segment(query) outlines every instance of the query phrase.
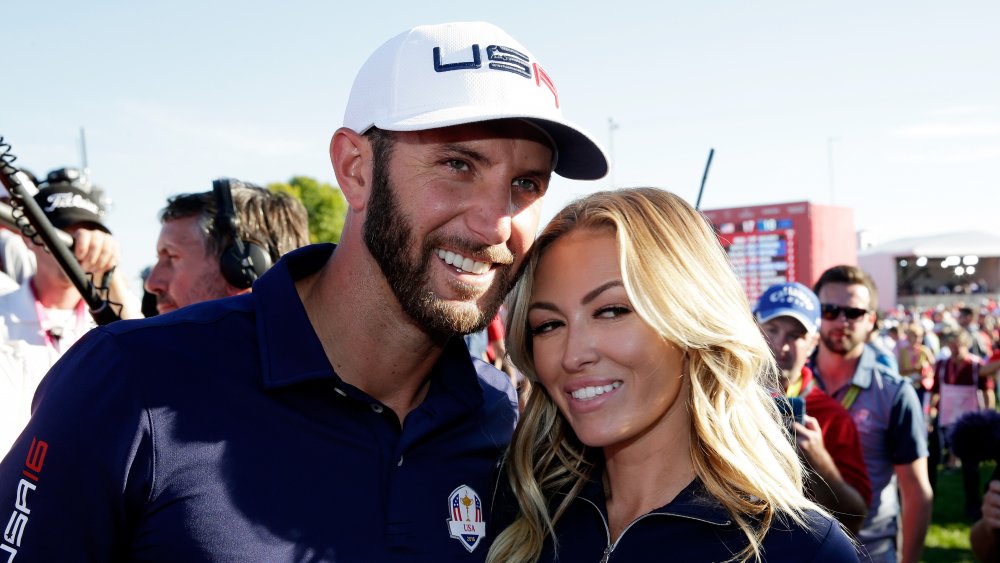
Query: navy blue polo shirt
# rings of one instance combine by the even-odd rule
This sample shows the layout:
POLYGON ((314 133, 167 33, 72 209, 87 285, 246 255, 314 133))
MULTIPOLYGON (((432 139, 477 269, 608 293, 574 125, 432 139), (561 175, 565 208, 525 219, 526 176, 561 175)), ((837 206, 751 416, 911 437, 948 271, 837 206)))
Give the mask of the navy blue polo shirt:
MULTIPOLYGON (((555 527, 557 550, 550 536, 546 538, 540 561, 572 563, 584 561, 602 562, 655 563, 666 561, 689 562, 721 562, 730 560, 749 544, 746 536, 720 504, 709 495, 699 480, 695 480, 666 505, 635 520, 625 529, 614 544, 610 542, 607 511, 601 478, 599 474, 570 505, 555 527)), ((806 528, 786 519, 775 519, 762 543, 762 560, 774 563, 845 563, 859 560, 852 542, 834 519, 813 511, 806 511, 806 528)))
POLYGON ((316 245, 289 254, 256 283, 252 294, 192 306, 153 319, 116 323, 92 331, 48 373, 36 396, 32 419, 0 467, 0 560, 25 561, 316 561, 482 561, 496 532, 489 519, 500 454, 507 447, 516 418, 516 399, 506 376, 484 363, 472 361, 462 339, 454 337, 433 369, 425 402, 409 414, 402 429, 392 410, 340 379, 332 370, 292 282, 318 270, 332 254, 333 245, 316 245))

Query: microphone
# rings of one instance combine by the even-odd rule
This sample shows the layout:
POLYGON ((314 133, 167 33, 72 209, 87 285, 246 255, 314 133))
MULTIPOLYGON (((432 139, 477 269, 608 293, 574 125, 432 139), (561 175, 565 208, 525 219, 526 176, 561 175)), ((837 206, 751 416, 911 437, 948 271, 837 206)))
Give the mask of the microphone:
POLYGON ((958 418, 954 424, 949 434, 950 449, 960 460, 976 463, 987 460, 1000 460, 1000 412, 992 410, 980 410, 967 413, 958 418))

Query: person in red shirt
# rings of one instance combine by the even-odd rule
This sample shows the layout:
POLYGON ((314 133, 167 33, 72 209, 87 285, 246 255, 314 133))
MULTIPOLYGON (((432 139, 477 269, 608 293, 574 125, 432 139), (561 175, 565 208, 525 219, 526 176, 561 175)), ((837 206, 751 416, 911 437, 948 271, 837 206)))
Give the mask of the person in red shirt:
POLYGON ((770 286, 760 298, 754 312, 781 371, 779 379, 788 398, 804 397, 806 414, 801 422, 794 422, 793 427, 799 451, 814 475, 808 485, 814 499, 830 511, 850 530, 856 533, 863 523, 872 499, 872 488, 864 463, 858 432, 848 412, 835 400, 820 389, 806 363, 817 345, 820 320, 820 304, 815 294, 804 285, 794 282, 770 286))
MULTIPOLYGON (((951 356, 937 362, 931 402, 931 416, 937 418, 936 423, 941 435, 947 439, 954 422, 964 413, 995 408, 994 382, 993 377, 981 373, 983 360, 971 351, 974 341, 973 334, 961 328, 954 330, 946 330, 941 335, 942 344, 951 351, 951 356)), ((965 493, 965 512, 968 517, 975 520, 981 516, 980 503, 980 489, 978 463, 968 459, 962 459, 963 486, 965 493)))

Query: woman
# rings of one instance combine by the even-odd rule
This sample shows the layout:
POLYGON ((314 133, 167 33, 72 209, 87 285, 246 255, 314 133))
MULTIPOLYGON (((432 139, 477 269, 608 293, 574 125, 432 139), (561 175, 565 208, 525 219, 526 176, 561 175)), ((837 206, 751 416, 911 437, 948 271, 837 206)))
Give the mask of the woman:
POLYGON ((535 244, 524 275, 513 296, 508 328, 508 349, 516 365, 534 384, 507 458, 507 470, 521 514, 497 538, 489 554, 489 562, 576 561, 855 561, 855 547, 834 520, 803 496, 802 469, 769 390, 777 388, 776 369, 741 288, 712 229, 701 215, 679 197, 660 190, 642 188, 595 194, 569 205, 553 219, 535 244))
POLYGON ((910 378, 914 385, 923 406, 925 418, 929 417, 929 410, 931 391, 934 382, 935 360, 933 351, 924 344, 924 328, 918 319, 906 324, 904 331, 906 338, 900 342, 897 348, 897 357, 900 375, 910 378))

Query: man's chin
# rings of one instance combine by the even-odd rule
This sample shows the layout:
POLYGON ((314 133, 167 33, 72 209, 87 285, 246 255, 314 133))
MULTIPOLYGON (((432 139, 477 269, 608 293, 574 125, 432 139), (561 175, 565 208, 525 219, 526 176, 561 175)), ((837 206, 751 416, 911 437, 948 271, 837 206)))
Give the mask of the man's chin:
POLYGON ((437 325, 436 329, 440 332, 447 332, 453 334, 467 334, 477 332, 484 329, 492 319, 493 315, 485 316, 489 311, 482 310, 476 301, 447 301, 441 300, 434 305, 432 314, 437 325))
POLYGON ((157 306, 157 310, 159 314, 164 314, 178 309, 177 305, 170 304, 166 304, 166 305, 158 303, 157 306))

